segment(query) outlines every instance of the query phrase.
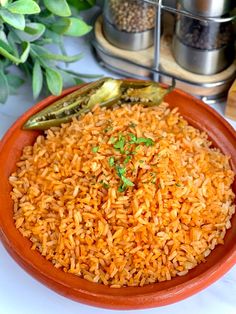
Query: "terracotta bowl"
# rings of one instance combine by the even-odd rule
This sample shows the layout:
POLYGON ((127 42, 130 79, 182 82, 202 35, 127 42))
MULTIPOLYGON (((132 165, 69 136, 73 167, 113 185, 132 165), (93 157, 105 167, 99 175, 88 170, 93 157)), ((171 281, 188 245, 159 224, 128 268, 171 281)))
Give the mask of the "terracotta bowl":
MULTIPOLYGON (((95 284, 57 269, 48 261, 37 252, 30 249, 31 245, 30 241, 22 236, 15 227, 13 220, 13 203, 10 197, 11 187, 8 182, 9 175, 15 170, 17 162, 25 145, 33 144, 39 132, 33 131, 24 131, 20 128, 28 118, 60 97, 54 97, 50 96, 33 107, 17 120, 15 124, 11 127, 2 140, 0 147, 0 232, 1 240, 9 253, 28 273, 50 288, 63 295, 79 302, 100 307, 116 309, 139 309, 166 305, 183 299, 196 293, 205 288, 225 274, 236 262, 236 214, 232 219, 232 228, 227 231, 224 245, 219 245, 207 258, 207 262, 201 264, 182 277, 176 277, 170 281, 148 285, 143 287, 135 287, 112 289, 101 284, 95 284)), ((178 106, 181 114, 194 126, 207 132, 214 145, 220 148, 223 153, 231 155, 231 167, 236 173, 236 134, 232 127, 217 113, 199 100, 179 90, 175 90, 165 98, 171 107, 178 106)), ((69 94, 80 87, 76 87, 64 91, 63 95, 69 94)), ((233 185, 233 189, 236 194, 236 179, 233 185)))

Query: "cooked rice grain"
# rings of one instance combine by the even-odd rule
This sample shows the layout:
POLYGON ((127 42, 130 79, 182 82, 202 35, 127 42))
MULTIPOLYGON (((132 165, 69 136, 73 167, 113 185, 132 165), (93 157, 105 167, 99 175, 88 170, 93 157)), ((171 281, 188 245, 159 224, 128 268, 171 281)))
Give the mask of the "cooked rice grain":
MULTIPOLYGON (((229 165, 229 157, 225 156, 217 149, 212 147, 207 135, 191 126, 178 114, 177 109, 171 111, 164 102, 160 107, 145 108, 141 105, 120 107, 112 110, 97 108, 92 112, 59 128, 51 128, 43 135, 38 136, 34 145, 25 147, 16 171, 9 178, 12 188, 11 196, 14 201, 14 218, 16 226, 23 235, 32 241, 32 248, 37 250, 57 267, 91 281, 105 284, 115 288, 126 286, 141 286, 152 283, 169 280, 177 275, 182 276, 198 264, 204 261, 217 244, 222 244, 227 229, 231 227, 230 220, 235 210, 233 203, 234 197, 231 187, 234 177, 229 165), (139 145, 126 164, 120 150, 114 148, 114 140, 121 135, 129 142, 131 132, 138 137, 151 138, 154 142, 154 146, 139 145), (135 184, 123 192, 119 192, 120 180, 115 167, 109 164, 109 157, 114 157, 116 165, 125 165, 127 178, 135 184)), ((132 145, 127 144, 127 150, 132 145)))

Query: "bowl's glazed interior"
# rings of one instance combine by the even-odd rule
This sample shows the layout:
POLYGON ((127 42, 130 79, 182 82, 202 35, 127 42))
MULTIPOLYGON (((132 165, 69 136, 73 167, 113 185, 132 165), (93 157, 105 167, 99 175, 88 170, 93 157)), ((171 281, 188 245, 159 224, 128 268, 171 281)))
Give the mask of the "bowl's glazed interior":
MULTIPOLYGON (((96 306, 117 309, 131 309, 144 308, 165 305, 181 300, 201 290, 219 278, 231 268, 236 261, 236 214, 232 219, 232 228, 227 231, 224 245, 218 245, 208 257, 206 262, 199 265, 183 277, 177 277, 169 281, 149 285, 142 287, 112 289, 101 284, 92 283, 56 268, 36 251, 31 250, 31 243, 28 239, 23 237, 15 227, 13 219, 13 203, 10 197, 11 186, 8 181, 8 177, 15 169, 24 146, 33 144, 39 132, 35 131, 26 131, 21 129, 23 124, 30 116, 61 97, 50 96, 32 108, 18 120, 7 132, 0 145, 0 234, 3 244, 14 259, 29 273, 43 283, 57 292, 63 295, 80 302, 96 306)), ((212 141, 214 146, 219 147, 224 154, 231 155, 231 166, 236 174, 236 133, 222 117, 199 100, 176 89, 164 99, 173 107, 178 107, 181 114, 194 126, 207 132, 212 141)), ((78 87, 64 91, 64 96, 78 87)), ((236 179, 233 184, 234 193, 236 193, 236 179)))

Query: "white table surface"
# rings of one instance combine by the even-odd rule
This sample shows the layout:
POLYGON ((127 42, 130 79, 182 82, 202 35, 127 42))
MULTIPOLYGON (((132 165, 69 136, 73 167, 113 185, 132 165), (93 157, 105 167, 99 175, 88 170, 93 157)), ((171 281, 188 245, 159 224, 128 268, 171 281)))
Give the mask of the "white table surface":
MULTIPOLYGON (((79 313, 83 314, 87 313, 96 314, 103 313, 108 314, 125 313, 121 311, 114 311, 95 308, 77 303, 59 295, 47 288, 30 276, 16 264, 8 254, 0 242, 0 314, 50 314, 79 313)), ((136 311, 129 311, 129 313, 137 312, 151 314, 151 313, 162 314, 170 313, 181 314, 185 313, 198 314, 236 314, 236 267, 235 265, 225 276, 203 291, 185 300, 175 304, 159 308, 136 311)), ((4 105, 0 105, 0 139, 14 121, 30 107, 34 104, 29 84, 20 89, 17 95, 9 97, 8 102, 4 105)), ((93 58, 90 49, 83 39, 68 41, 69 52, 74 53, 83 52, 85 57, 76 64, 69 65, 73 69, 83 73, 93 73, 107 75, 113 75, 100 67, 93 58)), ((222 114, 224 109, 222 104, 214 105, 215 109, 222 114)), ((236 121, 228 120, 232 125, 236 129, 236 121)))

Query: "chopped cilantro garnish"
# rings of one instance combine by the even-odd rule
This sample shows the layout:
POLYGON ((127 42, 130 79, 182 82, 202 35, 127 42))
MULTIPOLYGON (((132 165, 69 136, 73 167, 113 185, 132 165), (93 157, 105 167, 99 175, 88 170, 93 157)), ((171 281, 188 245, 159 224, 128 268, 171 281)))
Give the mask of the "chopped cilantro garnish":
POLYGON ((181 184, 178 183, 174 184, 178 187, 181 187, 181 184))
POLYGON ((134 183, 132 181, 125 177, 126 172, 126 168, 125 168, 118 166, 116 167, 117 173, 117 174, 120 178, 122 182, 118 190, 120 192, 124 192, 127 188, 128 187, 134 186, 134 183))
POLYGON ((119 188, 118 187, 118 192, 123 192, 127 189, 121 184, 119 188))
POLYGON ((104 188, 108 189, 110 186, 108 183, 102 180, 99 182, 99 183, 103 185, 104 188))
POLYGON ((107 126, 104 130, 105 134, 106 133, 113 129, 114 128, 110 125, 111 126, 107 126))
POLYGON ((130 128, 135 128, 137 125, 134 123, 132 121, 129 125, 130 128))
POLYGON ((111 136, 108 142, 110 144, 114 144, 116 140, 114 136, 111 136))
POLYGON ((123 176, 121 178, 123 182, 123 185, 128 186, 134 186, 134 183, 130 180, 127 178, 123 176))
POLYGON ((110 185, 108 183, 104 182, 102 183, 104 188, 107 189, 109 189, 110 185))
POLYGON ((108 161, 111 168, 112 167, 113 167, 115 163, 115 161, 114 157, 110 157, 108 161))
POLYGON ((153 146, 154 145, 154 141, 150 138, 146 138, 142 137, 138 138, 133 134, 131 133, 129 134, 130 138, 130 143, 133 144, 140 144, 142 143, 149 147, 149 146, 153 146))
POLYGON ((120 178, 126 174, 126 168, 120 167, 122 166, 117 166, 116 169, 117 173, 120 178))
POLYGON ((97 146, 92 148, 92 152, 96 153, 97 151, 98 153, 99 147, 100 146, 97 146))
POLYGON ((130 143, 132 144, 136 144, 137 140, 137 137, 132 133, 129 134, 130 138, 130 143))
POLYGON ((139 160, 139 163, 144 163, 144 160, 139 160))
POLYGON ((125 159, 124 162, 124 164, 126 164, 130 161, 131 157, 129 154, 125 159))
POLYGON ((118 141, 117 140, 114 144, 114 148, 118 150, 120 150, 121 153, 125 152, 124 151, 125 141, 125 137, 122 135, 120 135, 118 141))
POLYGON ((123 183, 122 183, 118 189, 119 192, 123 192, 128 188, 126 187, 133 186, 134 186, 134 183, 125 177, 123 175, 121 178, 123 183))
POLYGON ((136 143, 139 144, 144 143, 147 147, 152 146, 154 145, 154 141, 150 138, 144 138, 140 137, 142 138, 137 138, 137 139, 136 143))

